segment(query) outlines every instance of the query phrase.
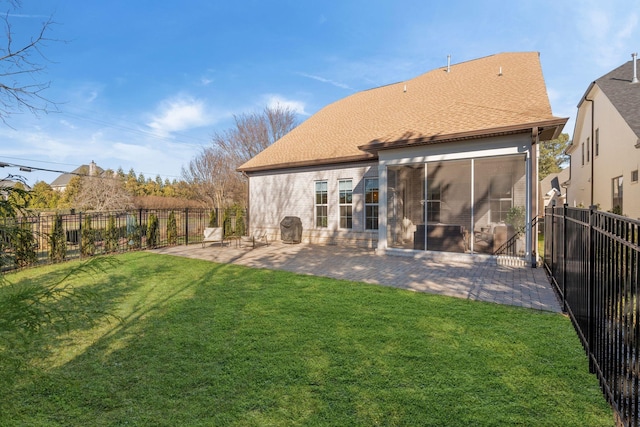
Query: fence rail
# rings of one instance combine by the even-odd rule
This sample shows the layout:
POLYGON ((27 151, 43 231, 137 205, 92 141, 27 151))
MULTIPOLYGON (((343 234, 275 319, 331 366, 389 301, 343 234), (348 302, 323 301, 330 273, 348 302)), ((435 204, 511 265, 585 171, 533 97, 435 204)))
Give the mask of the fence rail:
POLYGON ((4 242, 3 246, 5 258, 9 258, 16 262, 3 263, 3 270, 35 264, 49 263, 95 255, 153 248, 182 244, 198 243, 202 241, 204 228, 211 225, 223 227, 226 235, 245 234, 245 211, 215 209, 212 225, 211 209, 137 209, 135 210, 104 212, 83 212, 60 215, 50 214, 41 214, 16 218, 5 218, 0 227, 0 237, 4 242), (63 247, 60 258, 52 257, 53 234, 56 229, 60 230, 63 247), (28 242, 26 250, 15 238, 16 233, 4 233, 10 229, 19 230, 23 240, 28 242))
POLYGON ((545 245, 544 262, 563 305, 563 309, 568 313, 589 357, 590 370, 598 376, 603 392, 616 412, 619 423, 625 426, 640 427, 640 271, 638 264, 640 253, 640 222, 617 215, 590 209, 569 208, 565 205, 561 207, 548 207, 545 213, 545 245))

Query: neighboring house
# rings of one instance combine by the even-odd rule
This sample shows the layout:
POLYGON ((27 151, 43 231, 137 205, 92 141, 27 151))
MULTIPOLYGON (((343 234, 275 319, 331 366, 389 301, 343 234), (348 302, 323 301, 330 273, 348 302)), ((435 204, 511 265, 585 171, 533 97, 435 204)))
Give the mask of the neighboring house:
POLYGON ((55 179, 50 185, 54 191, 64 192, 71 179, 76 176, 83 175, 96 176, 100 176, 105 172, 101 167, 97 166, 95 162, 91 161, 90 165, 83 165, 77 168, 71 172, 62 174, 55 179))
POLYGON ((591 83, 579 103, 575 129, 572 142, 566 152, 571 156, 570 167, 570 178, 568 182, 567 201, 568 205, 587 207, 595 204, 600 209, 624 214, 632 218, 640 218, 640 185, 637 180, 640 163, 640 85, 637 81, 636 67, 633 59, 591 83))
POLYGON ((29 186, 17 180, 7 179, 0 179, 0 196, 3 200, 7 200, 9 192, 7 189, 16 187, 19 184, 18 188, 21 188, 28 191, 31 189, 29 186))
POLYGON ((550 174, 540 181, 540 189, 539 194, 541 195, 542 199, 541 209, 538 216, 544 215, 544 207, 548 206, 553 201, 557 207, 566 203, 566 186, 564 183, 568 181, 570 176, 570 169, 567 167, 559 172, 550 174))
MULTIPOLYGON (((514 234, 514 229, 529 222, 537 210, 538 188, 536 151, 538 142, 558 137, 567 119, 552 114, 537 52, 499 54, 433 70, 410 80, 359 92, 327 106, 239 168, 249 179, 249 231, 267 230, 271 239, 279 237, 281 220, 287 216, 300 217, 302 224, 302 241, 376 247, 378 252, 415 252, 426 250, 492 254, 514 234)), ((527 226, 517 254, 531 260, 533 244, 531 229, 527 226)))

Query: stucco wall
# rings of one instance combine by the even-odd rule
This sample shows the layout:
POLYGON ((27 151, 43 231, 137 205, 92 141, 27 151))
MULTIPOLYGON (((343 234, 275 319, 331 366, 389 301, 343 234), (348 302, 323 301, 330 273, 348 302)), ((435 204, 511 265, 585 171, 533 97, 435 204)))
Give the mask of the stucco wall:
POLYGON ((573 138, 573 147, 569 150, 571 155, 571 183, 567 190, 567 203, 571 206, 579 206, 588 207, 591 202, 591 162, 594 162, 593 167, 593 203, 599 206, 601 210, 612 210, 612 178, 623 176, 623 214, 633 218, 640 218, 640 183, 631 183, 631 171, 636 170, 640 167, 640 149, 635 148, 637 137, 605 95, 596 88, 590 94, 594 102, 594 133, 598 128, 599 138, 599 150, 596 156, 591 147, 592 136, 591 117, 591 102, 583 102, 580 108, 573 138), (582 165, 582 143, 585 143, 585 161, 582 165), (586 155, 587 138, 589 138, 589 160, 586 155))
POLYGON ((301 219, 303 231, 302 238, 303 242, 337 244, 370 247, 376 247, 378 235, 377 230, 365 231, 364 206, 364 178, 377 177, 378 170, 377 163, 362 163, 355 165, 293 169, 267 174, 254 173, 249 178, 249 230, 267 230, 270 239, 280 239, 280 223, 285 216, 296 216, 301 219), (339 208, 338 181, 342 179, 351 179, 353 183, 353 228, 349 230, 339 228, 339 208), (319 228, 315 226, 314 202, 315 196, 315 185, 316 181, 328 181, 328 228, 319 228))

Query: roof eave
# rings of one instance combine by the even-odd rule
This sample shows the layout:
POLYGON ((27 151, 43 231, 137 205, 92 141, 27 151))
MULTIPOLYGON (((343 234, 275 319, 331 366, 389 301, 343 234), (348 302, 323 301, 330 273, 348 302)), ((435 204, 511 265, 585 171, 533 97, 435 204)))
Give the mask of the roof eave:
POLYGON ((375 140, 360 146, 358 148, 365 152, 374 153, 384 150, 410 147, 482 138, 509 135, 528 132, 537 127, 540 140, 551 140, 557 138, 568 120, 568 118, 557 118, 544 121, 478 130, 442 135, 434 135, 426 137, 415 138, 383 142, 375 140))
POLYGON ((330 158, 300 161, 296 162, 289 162, 251 167, 245 167, 241 166, 236 169, 236 171, 249 174, 253 172, 258 172, 279 170, 313 166, 334 164, 355 163, 367 161, 377 160, 377 155, 368 153, 364 153, 361 155, 340 157, 338 158, 330 158))

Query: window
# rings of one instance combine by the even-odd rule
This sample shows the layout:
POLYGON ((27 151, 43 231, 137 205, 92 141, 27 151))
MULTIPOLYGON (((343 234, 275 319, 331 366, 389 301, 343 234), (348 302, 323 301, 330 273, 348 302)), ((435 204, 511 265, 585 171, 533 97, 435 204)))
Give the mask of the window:
POLYGON ((365 229, 370 230, 378 230, 378 193, 379 189, 378 184, 378 178, 369 178, 365 180, 365 229))
POLYGON ((590 138, 587 138, 586 143, 586 152, 587 162, 591 161, 590 160, 590 138))
POLYGON ((623 210, 623 178, 624 177, 620 176, 612 179, 612 212, 622 214, 623 210))
POLYGON ((637 183, 638 181, 638 169, 631 171, 631 182, 633 183, 637 183))
POLYGON ((340 228, 348 229, 352 229, 352 180, 339 180, 339 200, 340 222, 340 228))
POLYGON ((599 128, 595 130, 595 151, 594 155, 597 156, 599 155, 599 128))
POLYGON ((316 227, 328 227, 328 185, 327 181, 317 181, 315 184, 315 221, 316 227))
POLYGON ((497 176, 492 178, 490 185, 490 221, 496 223, 505 222, 508 213, 512 206, 512 191, 511 178, 508 174, 503 176, 497 176))
POLYGON ((429 184, 427 191, 427 221, 431 223, 439 223, 441 220, 441 214, 440 216, 441 209, 442 191, 440 185, 435 185, 429 184))
POLYGON ((581 146, 581 163, 583 167, 585 163, 585 150, 584 143, 582 143, 581 146))

